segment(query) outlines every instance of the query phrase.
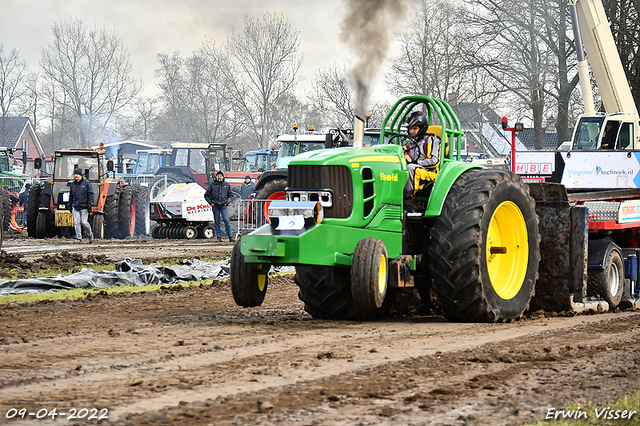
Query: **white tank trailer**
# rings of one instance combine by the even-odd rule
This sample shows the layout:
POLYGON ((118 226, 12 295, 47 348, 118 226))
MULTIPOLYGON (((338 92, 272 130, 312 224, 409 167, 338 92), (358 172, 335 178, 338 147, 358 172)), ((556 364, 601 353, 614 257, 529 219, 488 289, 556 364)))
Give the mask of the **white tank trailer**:
POLYGON ((178 183, 169 186, 149 202, 150 219, 160 224, 152 232, 153 238, 179 238, 188 239, 203 238, 210 239, 215 237, 215 230, 211 225, 214 219, 211 207, 204 197, 205 189, 197 183, 178 183))

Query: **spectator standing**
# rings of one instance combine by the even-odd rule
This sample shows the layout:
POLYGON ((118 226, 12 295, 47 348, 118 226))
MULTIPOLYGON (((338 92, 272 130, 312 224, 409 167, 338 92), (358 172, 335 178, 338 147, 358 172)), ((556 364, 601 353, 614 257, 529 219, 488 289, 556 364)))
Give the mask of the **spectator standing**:
POLYGON ((248 174, 245 178, 244 182, 241 186, 241 197, 244 201, 245 200, 249 199, 250 193, 251 195, 254 191, 255 185, 252 181, 250 176, 248 174))
POLYGON ((204 196, 205 200, 211 205, 214 216, 215 228, 218 242, 222 241, 221 218, 224 222, 227 234, 230 242, 234 241, 230 224, 227 206, 231 195, 231 191, 229 183, 225 181, 224 175, 222 171, 218 171, 213 182, 210 183, 204 196))
POLYGON ((71 206, 74 220, 74 225, 76 236, 78 242, 82 241, 82 227, 86 231, 90 244, 93 240, 93 235, 88 220, 88 211, 94 203, 94 193, 90 182, 83 177, 81 168, 74 169, 74 179, 70 185, 70 192, 69 205, 71 206))

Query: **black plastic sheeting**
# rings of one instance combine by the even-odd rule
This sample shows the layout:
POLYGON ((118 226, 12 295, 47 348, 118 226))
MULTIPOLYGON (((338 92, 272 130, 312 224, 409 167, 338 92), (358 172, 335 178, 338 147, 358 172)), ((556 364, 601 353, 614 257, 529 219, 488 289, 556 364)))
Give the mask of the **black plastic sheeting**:
MULTIPOLYGON (((162 266, 157 263, 145 266, 140 259, 133 259, 127 258, 115 264, 115 271, 107 271, 97 272, 88 268, 83 268, 80 272, 68 276, 60 275, 53 277, 48 277, 12 280, 0 280, 0 296, 23 293, 34 293, 63 290, 78 288, 103 288, 128 285, 141 286, 154 284, 159 285, 171 285, 179 282, 190 281, 199 281, 207 279, 223 279, 228 278, 230 265, 229 259, 213 263, 201 261, 197 259, 185 260, 182 265, 170 266, 162 266)), ((294 268, 286 267, 276 270, 272 268, 271 272, 285 272, 294 268)))

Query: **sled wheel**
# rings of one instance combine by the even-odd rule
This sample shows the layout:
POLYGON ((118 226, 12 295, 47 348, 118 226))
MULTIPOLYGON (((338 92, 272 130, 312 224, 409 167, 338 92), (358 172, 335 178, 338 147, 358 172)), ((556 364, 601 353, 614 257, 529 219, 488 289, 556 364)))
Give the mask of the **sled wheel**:
POLYGON ((527 308, 534 293, 534 286, 538 276, 539 246, 538 220, 535 211, 535 201, 530 197, 528 188, 519 176, 504 170, 473 169, 462 174, 453 184, 446 199, 440 216, 436 219, 430 232, 432 245, 429 251, 431 259, 431 274, 434 278, 433 289, 444 314, 448 319, 458 321, 480 321, 491 322, 520 317, 527 308))
POLYGON ((616 309, 622 298, 624 279, 624 269, 622 260, 617 250, 611 250, 609 253, 605 262, 605 268, 602 270, 589 270, 588 275, 588 290, 593 293, 597 294, 608 303, 611 310, 616 309))
POLYGON ((186 239, 193 239, 197 238, 198 234, 198 230, 195 227, 191 226, 187 226, 184 231, 184 235, 186 239))
POLYGON ((94 214, 93 216, 92 231, 93 237, 96 239, 104 239, 105 232, 104 225, 104 219, 103 215, 99 214, 94 214))
POLYGON ((29 190, 26 207, 27 231, 28 236, 34 238, 36 237, 36 228, 37 220, 39 209, 40 201, 40 197, 42 189, 42 185, 38 182, 33 182, 29 190))
POLYGON ((202 228, 201 229, 201 237, 205 239, 212 239, 216 236, 214 227, 208 225, 202 228))
POLYGON ((160 236, 160 232, 161 232, 163 228, 160 226, 156 226, 156 227, 152 229, 151 234, 152 238, 157 239, 161 238, 160 236))
POLYGON ((305 303, 304 310, 317 319, 331 319, 336 320, 357 319, 359 315, 351 293, 349 277, 349 269, 345 267, 329 267, 309 265, 296 266, 294 281, 299 288, 298 295, 301 301, 305 303))
POLYGON ((259 306, 263 303, 268 285, 268 276, 267 274, 269 267, 263 268, 264 265, 249 263, 244 263, 244 257, 240 251, 241 243, 240 239, 235 242, 232 252, 230 278, 233 297, 237 305, 245 307, 252 307, 259 306), (264 273, 260 273, 259 269, 267 269, 264 273))
POLYGON ((183 229, 183 227, 179 225, 176 225, 171 228, 170 237, 173 239, 177 239, 181 238, 181 233, 183 229))
POLYGON ((362 312, 366 314, 370 314, 381 308, 385 299, 387 292, 387 274, 388 258, 386 248, 383 241, 375 238, 367 238, 359 241, 355 249, 352 260, 351 277, 351 290, 355 303, 362 312))

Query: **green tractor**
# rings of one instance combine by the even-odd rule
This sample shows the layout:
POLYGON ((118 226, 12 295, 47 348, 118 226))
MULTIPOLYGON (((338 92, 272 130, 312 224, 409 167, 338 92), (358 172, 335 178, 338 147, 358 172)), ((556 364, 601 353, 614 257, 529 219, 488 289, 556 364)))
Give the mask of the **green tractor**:
POLYGON ((287 201, 270 203, 269 214, 271 222, 236 241, 231 258, 231 285, 235 303, 245 307, 258 306, 263 302, 268 285, 268 271, 272 265, 296 265, 295 281, 306 311, 317 319, 370 319, 385 316, 396 295, 417 291, 421 298, 429 298, 433 291, 444 316, 451 320, 489 322, 518 318, 527 309, 532 298, 538 273, 540 238, 534 200, 520 177, 506 170, 490 169, 460 160, 462 134, 458 119, 445 101, 422 96, 400 98, 384 120, 379 145, 363 149, 342 148, 309 152, 293 157, 288 166, 287 201), (411 140, 403 126, 409 113, 418 109, 426 112, 430 126, 428 132, 440 136, 440 169, 436 179, 416 194, 408 207, 402 192, 409 175, 402 146, 411 140))

